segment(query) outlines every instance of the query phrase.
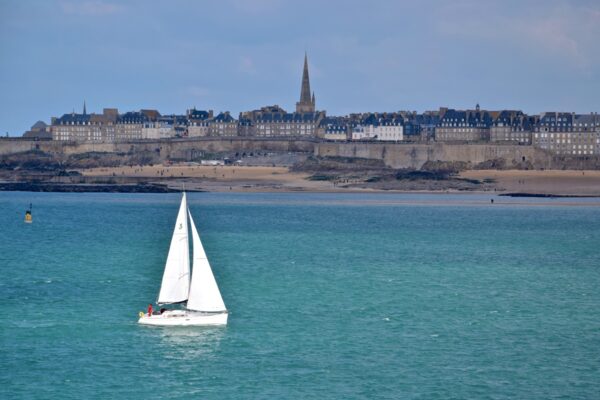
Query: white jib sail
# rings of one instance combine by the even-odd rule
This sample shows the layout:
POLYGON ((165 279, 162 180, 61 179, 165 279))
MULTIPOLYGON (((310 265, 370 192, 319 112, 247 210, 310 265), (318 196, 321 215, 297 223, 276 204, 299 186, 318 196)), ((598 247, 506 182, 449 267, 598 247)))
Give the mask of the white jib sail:
POLYGON ((192 232, 193 254, 193 266, 191 283, 187 307, 188 309, 198 311, 207 311, 212 312, 227 311, 213 274, 190 212, 189 216, 192 232))
POLYGON ((186 196, 184 192, 182 199, 174 230, 166 263, 159 295, 157 303, 175 303, 182 302, 188 299, 189 288, 190 284, 190 271, 189 248, 186 196))

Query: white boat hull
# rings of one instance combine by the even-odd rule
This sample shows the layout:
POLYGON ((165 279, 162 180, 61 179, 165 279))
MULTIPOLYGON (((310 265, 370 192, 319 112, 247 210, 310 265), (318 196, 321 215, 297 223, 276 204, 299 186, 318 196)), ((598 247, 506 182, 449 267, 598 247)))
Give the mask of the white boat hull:
POLYGON ((205 313, 186 310, 169 310, 162 313, 163 314, 148 316, 147 313, 140 317, 138 321, 138 324, 160 326, 210 326, 227 325, 228 313, 205 313))

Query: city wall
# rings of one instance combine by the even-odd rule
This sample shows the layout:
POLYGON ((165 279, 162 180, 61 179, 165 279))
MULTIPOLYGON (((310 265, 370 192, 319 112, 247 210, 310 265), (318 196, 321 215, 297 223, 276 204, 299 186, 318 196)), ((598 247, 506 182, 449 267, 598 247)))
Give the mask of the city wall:
POLYGON ((383 159, 386 165, 395 168, 413 168, 418 169, 428 161, 470 162, 476 164, 490 160, 505 159, 507 165, 528 162, 537 168, 549 168, 552 163, 552 157, 545 151, 529 146, 480 144, 455 144, 435 143, 431 144, 361 143, 319 143, 315 149, 315 154, 321 156, 357 157, 375 159, 383 159))
POLYGON ((95 152, 117 153, 154 152, 160 155, 161 160, 171 159, 190 160, 200 154, 213 153, 262 151, 285 152, 313 152, 315 140, 307 139, 272 139, 234 137, 230 138, 203 138, 159 140, 144 140, 124 142, 78 142, 46 141, 36 141, 20 139, 0 139, 0 156, 34 150, 39 150, 47 153, 68 155, 95 152))
POLYGON ((231 138, 206 138, 155 140, 144 140, 112 143, 90 142, 77 143, 46 140, 36 141, 18 138, 0 139, 0 158, 4 155, 36 150, 58 155, 67 155, 95 152, 130 154, 134 153, 153 152, 161 160, 192 160, 218 153, 247 153, 260 151, 273 152, 306 152, 321 156, 355 157, 384 160, 387 165, 394 168, 419 168, 428 161, 470 162, 473 166, 479 163, 491 160, 504 159, 507 167, 520 163, 526 163, 537 169, 600 169, 600 157, 573 158, 557 157, 543 150, 528 146, 480 144, 447 144, 443 143, 423 144, 394 143, 323 142, 310 138, 286 139, 233 137, 231 138))

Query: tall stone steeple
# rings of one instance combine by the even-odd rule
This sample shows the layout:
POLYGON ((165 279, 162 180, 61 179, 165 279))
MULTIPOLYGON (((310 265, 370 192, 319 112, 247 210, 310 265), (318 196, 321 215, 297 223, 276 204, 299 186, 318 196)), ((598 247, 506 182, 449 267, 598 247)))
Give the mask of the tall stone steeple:
POLYGON ((84 99, 83 108, 83 115, 86 115, 86 103, 84 99))
POLYGON ((300 101, 296 103, 296 112, 315 112, 314 96, 314 92, 311 100, 311 94, 309 77, 308 66, 307 54, 305 53, 303 74, 302 79, 301 93, 300 97, 300 101))

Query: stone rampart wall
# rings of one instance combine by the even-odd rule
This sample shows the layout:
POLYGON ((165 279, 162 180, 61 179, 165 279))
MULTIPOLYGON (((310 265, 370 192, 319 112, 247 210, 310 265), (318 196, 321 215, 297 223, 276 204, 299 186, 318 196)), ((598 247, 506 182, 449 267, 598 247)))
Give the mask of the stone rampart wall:
POLYGON ((419 168, 428 161, 460 161, 469 162, 474 165, 483 162, 502 158, 506 160, 506 164, 529 162, 537 168, 543 168, 551 162, 551 156, 544 151, 528 146, 477 144, 466 144, 456 145, 440 143, 431 144, 361 143, 318 143, 315 149, 315 155, 322 156, 333 156, 383 159, 386 165, 395 168, 419 168))
POLYGON ((104 143, 94 142, 64 142, 47 140, 37 141, 16 138, 0 139, 0 156, 38 149, 47 153, 67 155, 94 152, 121 153, 144 152, 154 152, 159 155, 160 160, 172 159, 185 160, 197 159, 199 154, 261 151, 284 152, 306 152, 321 156, 358 157, 372 159, 383 159, 386 165, 395 168, 419 168, 428 161, 470 162, 472 166, 490 160, 505 159, 507 167, 519 163, 527 163, 537 169, 600 169, 600 157, 559 157, 532 146, 483 144, 449 144, 445 143, 423 144, 395 143, 320 142, 316 139, 302 138, 246 138, 242 137, 222 138, 197 138, 158 140, 142 140, 127 142, 104 143))

